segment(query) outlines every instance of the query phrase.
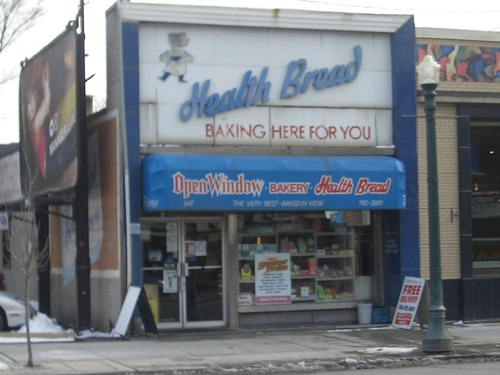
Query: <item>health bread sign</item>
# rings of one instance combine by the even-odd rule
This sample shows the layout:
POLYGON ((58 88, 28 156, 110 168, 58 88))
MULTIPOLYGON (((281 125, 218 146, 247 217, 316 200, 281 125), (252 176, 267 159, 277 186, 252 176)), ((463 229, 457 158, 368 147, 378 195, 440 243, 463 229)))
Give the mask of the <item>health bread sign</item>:
POLYGON ((150 211, 179 209, 190 210, 261 210, 362 209, 400 209, 405 207, 405 177, 403 164, 393 157, 279 157, 265 156, 149 155, 142 160, 142 202, 143 210, 150 211))
POLYGON ((139 62, 140 110, 140 144, 210 145, 215 146, 316 147, 392 147, 392 101, 390 36, 367 33, 352 34, 330 30, 276 29, 243 28, 239 27, 142 23, 139 28, 139 40, 148 42, 141 43, 139 62))

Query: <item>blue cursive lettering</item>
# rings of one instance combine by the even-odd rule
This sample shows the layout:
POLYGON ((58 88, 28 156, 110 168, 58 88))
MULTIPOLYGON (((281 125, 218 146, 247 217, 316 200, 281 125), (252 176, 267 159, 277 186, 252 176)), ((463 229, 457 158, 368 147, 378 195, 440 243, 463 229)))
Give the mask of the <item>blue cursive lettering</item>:
POLYGON ((362 50, 360 46, 356 46, 354 49, 355 60, 346 65, 338 65, 332 68, 330 72, 326 69, 314 70, 308 72, 304 75, 307 64, 306 59, 300 59, 289 63, 285 78, 280 95, 280 99, 290 98, 306 92, 311 84, 318 90, 354 81, 358 75, 361 67, 362 59, 362 50))
POLYGON ((197 116, 200 117, 204 114, 208 116, 213 116, 218 113, 222 113, 236 108, 254 106, 260 102, 265 103, 269 101, 269 95, 271 87, 271 83, 266 81, 268 69, 266 66, 262 71, 258 80, 252 75, 252 71, 247 71, 238 90, 234 88, 223 93, 221 97, 217 92, 207 97, 208 92, 211 81, 207 79, 204 83, 200 94, 199 83, 193 85, 191 98, 182 104, 179 112, 180 116, 183 121, 188 121, 197 110, 197 116))
MULTIPOLYGON (((264 67, 259 78, 252 76, 252 70, 247 71, 244 75, 239 88, 235 88, 226 91, 222 94, 216 93, 208 96, 211 80, 206 80, 200 89, 200 83, 193 84, 191 98, 181 105, 179 112, 182 121, 187 121, 196 113, 197 117, 211 116, 238 108, 254 106, 259 104, 268 102, 271 88, 271 83, 267 81, 268 68, 264 67)), ((337 65, 330 69, 324 68, 306 72, 307 60, 302 58, 289 63, 281 90, 280 99, 292 98, 307 91, 311 85, 318 90, 354 81, 360 72, 362 61, 362 49, 359 45, 354 47, 354 60, 346 65, 337 65)))

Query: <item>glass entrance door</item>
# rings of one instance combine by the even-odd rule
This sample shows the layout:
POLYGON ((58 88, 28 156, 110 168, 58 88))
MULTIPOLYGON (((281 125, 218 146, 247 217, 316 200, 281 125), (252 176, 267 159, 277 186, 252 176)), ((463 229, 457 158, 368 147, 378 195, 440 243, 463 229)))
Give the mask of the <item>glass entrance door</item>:
POLYGON ((222 244, 221 221, 196 220, 184 222, 184 267, 186 271, 183 278, 185 292, 183 296, 186 313, 184 317, 184 325, 189 326, 206 325, 222 325, 223 319, 222 244))
POLYGON ((223 272, 223 242, 222 219, 204 219, 155 221, 141 223, 141 242, 143 258, 143 284, 158 328, 202 327, 213 326, 220 326, 224 324, 223 272))

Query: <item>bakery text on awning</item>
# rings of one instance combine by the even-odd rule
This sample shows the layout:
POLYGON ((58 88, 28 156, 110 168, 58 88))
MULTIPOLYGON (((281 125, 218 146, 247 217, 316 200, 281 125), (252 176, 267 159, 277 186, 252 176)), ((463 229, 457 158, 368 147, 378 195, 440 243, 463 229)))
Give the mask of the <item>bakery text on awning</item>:
POLYGON ((380 156, 229 156, 207 155, 175 155, 155 154, 145 156, 142 161, 142 211, 184 210, 197 211, 215 210, 220 211, 257 211, 365 209, 405 209, 406 176, 403 163, 394 157, 380 156))

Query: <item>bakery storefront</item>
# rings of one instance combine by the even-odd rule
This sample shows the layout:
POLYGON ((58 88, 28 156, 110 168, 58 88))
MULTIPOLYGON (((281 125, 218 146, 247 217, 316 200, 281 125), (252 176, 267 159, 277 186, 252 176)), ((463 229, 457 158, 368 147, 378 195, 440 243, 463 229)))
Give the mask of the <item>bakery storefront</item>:
POLYGON ((143 217, 141 237, 144 261, 143 274, 144 285, 158 303, 154 305, 160 323, 168 321, 178 325, 182 315, 186 326, 201 324, 224 324, 225 296, 238 309, 240 324, 269 324, 270 312, 293 312, 306 323, 335 322, 331 309, 354 309, 357 301, 372 301, 376 298, 375 276, 383 267, 374 245, 374 221, 380 221, 380 209, 405 209, 405 175, 403 163, 392 157, 224 156, 192 155, 156 155, 147 155, 143 160, 143 207, 153 217, 143 217))
POLYGON ((134 96, 131 76, 137 74, 139 116, 125 112, 127 132, 140 128, 140 145, 128 144, 130 156, 140 158, 140 173, 131 172, 131 184, 140 183, 140 265, 133 265, 138 270, 159 328, 269 326, 292 324, 356 323, 358 302, 369 302, 376 306, 394 306, 403 276, 419 276, 415 119, 414 29, 412 16, 358 15, 302 11, 173 6, 121 3, 119 11, 122 19, 125 90, 125 108, 134 96), (131 154, 134 145, 140 147, 140 156, 131 154), (130 43, 134 34, 138 43, 130 43))

